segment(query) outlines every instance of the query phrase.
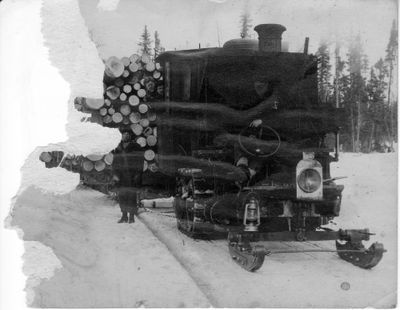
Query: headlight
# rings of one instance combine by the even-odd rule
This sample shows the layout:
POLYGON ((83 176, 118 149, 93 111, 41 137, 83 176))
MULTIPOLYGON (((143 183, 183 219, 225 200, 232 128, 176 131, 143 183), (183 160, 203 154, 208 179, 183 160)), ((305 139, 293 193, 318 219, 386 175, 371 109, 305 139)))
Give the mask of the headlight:
POLYGON ((316 170, 312 169, 304 169, 300 174, 297 181, 300 188, 302 190, 307 193, 311 193, 316 191, 321 185, 321 176, 316 170))

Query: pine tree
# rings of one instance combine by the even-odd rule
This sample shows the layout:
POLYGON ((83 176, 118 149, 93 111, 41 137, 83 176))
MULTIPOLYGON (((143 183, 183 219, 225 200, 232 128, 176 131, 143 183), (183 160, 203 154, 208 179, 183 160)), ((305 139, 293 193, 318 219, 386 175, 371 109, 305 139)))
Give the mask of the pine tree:
POLYGON ((328 45, 324 42, 322 42, 316 54, 318 58, 318 87, 319 99, 321 103, 326 104, 330 101, 331 91, 330 78, 331 80, 331 69, 329 51, 328 45))
POLYGON ((337 42, 335 49, 335 75, 333 83, 333 92, 335 100, 335 105, 338 109, 339 108, 343 107, 342 102, 343 104, 343 85, 342 85, 344 73, 345 63, 342 59, 341 61, 340 52, 340 46, 337 42))
POLYGON ((243 38, 249 38, 250 36, 249 30, 250 30, 252 26, 251 24, 252 20, 251 21, 250 15, 247 8, 246 8, 240 17, 240 36, 243 38))
POLYGON ((359 152, 361 149, 361 136, 364 119, 364 115, 366 110, 368 98, 366 90, 366 79, 362 74, 365 69, 365 64, 367 63, 365 60, 366 56, 362 52, 361 38, 358 34, 351 42, 349 49, 347 66, 349 70, 349 82, 346 94, 346 109, 350 118, 350 129, 352 149, 353 152, 359 152))
POLYGON ((145 25, 144 30, 141 36, 140 40, 138 44, 140 48, 140 53, 142 54, 146 54, 150 56, 152 55, 152 47, 151 49, 152 42, 150 36, 150 34, 147 28, 147 25, 145 25))
MULTIPOLYGON (((337 41, 335 48, 334 54, 335 58, 335 75, 333 81, 333 99, 337 108, 344 108, 348 116, 351 110, 351 106, 348 98, 350 94, 349 90, 350 86, 350 76, 351 75, 347 74, 348 68, 348 62, 342 59, 340 55, 340 51, 341 47, 337 41)), ((353 134, 354 128, 352 125, 351 117, 348 117, 348 121, 343 123, 343 128, 341 128, 341 143, 345 151, 352 151, 354 143, 353 140, 353 134)))
POLYGON ((361 57, 361 75, 365 78, 367 78, 369 73, 370 73, 369 63, 368 56, 364 54, 361 57))
POLYGON ((381 58, 370 71, 370 78, 367 85, 368 101, 368 111, 367 115, 368 119, 367 123, 369 131, 368 134, 368 151, 369 153, 372 149, 379 150, 386 131, 384 121, 385 123, 385 95, 387 84, 385 80, 387 73, 387 69, 384 62, 381 58))
POLYGON ((164 49, 161 45, 161 42, 159 36, 158 31, 155 31, 154 36, 154 58, 158 57, 163 51, 164 53, 164 49))
POLYGON ((397 101, 392 101, 392 85, 394 81, 393 74, 397 68, 397 64, 398 52, 397 54, 398 46, 398 30, 396 26, 396 22, 393 21, 388 45, 386 50, 386 54, 385 61, 388 67, 388 83, 387 98, 387 102, 389 113, 387 120, 390 125, 387 125, 388 129, 388 135, 392 144, 394 139, 398 140, 397 139, 397 131, 396 127, 397 121, 395 112, 397 111, 397 101))

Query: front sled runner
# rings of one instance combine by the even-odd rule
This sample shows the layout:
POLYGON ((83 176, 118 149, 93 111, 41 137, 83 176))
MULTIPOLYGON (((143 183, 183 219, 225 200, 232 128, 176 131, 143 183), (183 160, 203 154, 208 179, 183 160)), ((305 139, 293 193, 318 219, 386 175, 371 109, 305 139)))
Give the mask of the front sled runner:
POLYGON ((305 231, 291 232, 287 231, 283 232, 272 232, 268 233, 254 232, 230 232, 228 236, 228 245, 230 254, 233 260, 240 266, 248 271, 257 271, 263 264, 265 257, 273 254, 290 253, 323 252, 337 252, 340 258, 357 266, 366 269, 370 269, 377 265, 386 251, 381 243, 374 243, 368 249, 363 246, 362 241, 368 241, 370 234, 367 228, 360 230, 319 231, 303 232, 305 231), (269 241, 327 241, 330 240, 336 240, 336 250, 324 249, 292 250, 270 250, 263 245, 257 244, 258 242, 269 241))

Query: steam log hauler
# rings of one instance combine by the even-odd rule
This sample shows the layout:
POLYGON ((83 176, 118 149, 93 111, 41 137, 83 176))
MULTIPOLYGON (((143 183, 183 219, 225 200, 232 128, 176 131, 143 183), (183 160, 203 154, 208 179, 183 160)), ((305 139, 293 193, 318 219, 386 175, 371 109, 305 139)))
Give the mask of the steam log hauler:
MULTIPOLYGON (((371 268, 378 264, 385 251, 382 244, 374 243, 367 250, 361 242, 369 239, 371 234, 365 229, 331 231, 323 226, 340 214, 343 185, 336 184, 330 173, 330 163, 339 159, 339 129, 345 116, 343 110, 319 101, 317 75, 318 62, 316 56, 308 54, 308 37, 303 53, 291 53, 281 50, 281 37, 285 27, 275 24, 264 24, 255 27, 260 40, 236 39, 226 42, 222 48, 212 48, 164 52, 155 60, 159 66, 149 65, 149 57, 141 57, 141 71, 137 66, 137 57, 131 57, 130 74, 121 63, 119 75, 126 71, 126 77, 111 80, 106 92, 107 102, 112 108, 104 109, 104 122, 123 131, 128 131, 131 138, 122 142, 122 151, 116 149, 112 169, 119 179, 120 204, 123 215, 120 221, 125 222, 130 210, 134 220, 136 190, 150 187, 158 190, 162 188, 175 196, 174 205, 178 228, 184 233, 194 238, 228 236, 228 246, 232 259, 246 270, 253 271, 261 267, 265 256, 274 252, 257 241, 299 241, 336 240, 336 251, 341 258, 361 268, 371 268), (121 98, 119 88, 132 82, 138 96, 131 96, 127 107, 125 95, 121 98), (157 96, 146 96, 161 88, 157 96)), ((129 85, 121 91, 133 91, 129 85)))
POLYGON ((384 252, 383 245, 376 243, 366 250, 360 241, 369 240, 369 230, 356 230, 324 231, 323 226, 339 215, 343 186, 336 184, 330 174, 330 162, 338 160, 338 135, 343 117, 343 111, 318 100, 317 71, 317 57, 308 54, 308 37, 303 53, 290 53, 281 51, 281 36, 286 27, 274 24, 263 24, 255 28, 259 35, 259 40, 239 39, 228 41, 220 48, 165 52, 157 58, 165 69, 165 102, 153 102, 152 107, 157 113, 157 125, 159 129, 158 166, 160 172, 176 177, 178 173, 179 185, 174 204, 178 228, 187 235, 196 238, 209 238, 223 234, 228 235, 229 250, 232 257, 240 266, 251 272, 260 268, 266 256, 272 253, 267 247, 255 244, 260 241, 336 240, 337 252, 341 258, 363 268, 371 268, 379 262, 384 252), (330 134, 335 136, 335 145, 328 144, 330 134))

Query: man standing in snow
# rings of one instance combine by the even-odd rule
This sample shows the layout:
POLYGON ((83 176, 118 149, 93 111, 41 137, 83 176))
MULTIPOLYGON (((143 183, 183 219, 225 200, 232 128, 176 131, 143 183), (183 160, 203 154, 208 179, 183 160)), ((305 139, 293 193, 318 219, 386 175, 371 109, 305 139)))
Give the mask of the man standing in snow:
POLYGON ((132 168, 129 163, 129 158, 130 154, 127 153, 126 150, 119 151, 121 152, 115 154, 113 164, 114 181, 113 188, 117 195, 121 210, 122 216, 118 223, 134 223, 135 221, 134 215, 137 214, 139 200, 139 196, 138 187, 141 183, 141 175, 135 172, 132 168))
POLYGON ((122 216, 118 223, 134 223, 135 221, 134 215, 137 214, 138 209, 139 205, 139 194, 138 190, 135 186, 137 183, 137 177, 131 178, 130 174, 123 173, 119 173, 118 177, 115 173, 114 178, 113 191, 117 196, 120 207, 122 214, 122 216))
POLYGON ((135 188, 129 187, 122 187, 117 190, 119 203, 122 214, 122 216, 118 223, 133 223, 135 222, 134 215, 137 214, 138 206, 138 194, 135 188))

